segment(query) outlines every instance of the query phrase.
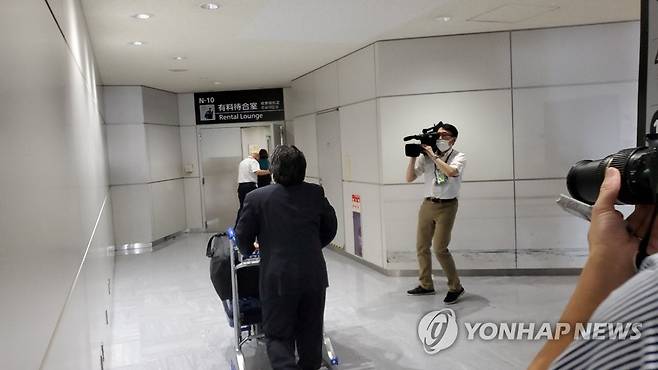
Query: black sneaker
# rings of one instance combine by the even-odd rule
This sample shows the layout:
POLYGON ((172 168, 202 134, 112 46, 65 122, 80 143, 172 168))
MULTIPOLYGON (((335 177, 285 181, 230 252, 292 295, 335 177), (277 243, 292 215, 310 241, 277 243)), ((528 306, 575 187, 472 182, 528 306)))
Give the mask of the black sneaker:
POLYGON ((444 303, 449 304, 453 304, 457 302, 459 298, 463 295, 465 291, 463 287, 459 291, 455 292, 451 292, 449 291, 444 299, 444 303))
POLYGON ((426 289, 420 286, 418 286, 415 288, 407 291, 408 296, 409 295, 428 295, 435 294, 435 290, 433 289, 426 289))

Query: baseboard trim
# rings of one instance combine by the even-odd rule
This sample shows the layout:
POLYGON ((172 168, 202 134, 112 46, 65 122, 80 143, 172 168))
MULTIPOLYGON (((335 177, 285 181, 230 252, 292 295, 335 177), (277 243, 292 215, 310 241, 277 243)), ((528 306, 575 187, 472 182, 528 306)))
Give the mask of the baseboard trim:
POLYGON ((332 251, 347 258, 357 262, 370 268, 384 275, 391 276, 389 273, 389 270, 368 261, 360 257, 347 252, 342 248, 336 246, 331 244, 325 248, 332 251))
MULTIPOLYGON (((582 269, 578 268, 530 268, 512 269, 507 268, 503 269, 459 269, 458 272, 461 276, 576 276, 580 275, 582 269)), ((414 269, 387 269, 369 262, 362 258, 349 253, 343 249, 329 244, 326 248, 338 254, 372 269, 384 275, 394 277, 413 277, 418 275, 418 270, 414 269)), ((432 274, 438 276, 445 276, 442 270, 432 270, 432 274)))
POLYGON ((171 241, 175 239, 184 233, 184 231, 180 231, 178 232, 161 238, 149 243, 142 243, 140 242, 124 244, 120 246, 115 246, 114 251, 115 255, 134 255, 148 253, 156 251, 161 249, 169 245, 171 241))

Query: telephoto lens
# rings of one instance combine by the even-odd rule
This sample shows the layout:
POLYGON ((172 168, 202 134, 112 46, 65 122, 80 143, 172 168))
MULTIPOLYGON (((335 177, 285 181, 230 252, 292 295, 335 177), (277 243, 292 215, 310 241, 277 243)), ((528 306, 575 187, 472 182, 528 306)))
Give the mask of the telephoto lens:
POLYGON ((617 201, 622 204, 655 204, 658 190, 658 153, 654 147, 639 147, 625 149, 601 159, 595 160, 582 160, 573 165, 567 174, 567 188, 573 198, 589 204, 594 204, 598 196, 601 185, 605 176, 605 172, 608 167, 613 167, 618 169, 621 175, 621 187, 617 201))

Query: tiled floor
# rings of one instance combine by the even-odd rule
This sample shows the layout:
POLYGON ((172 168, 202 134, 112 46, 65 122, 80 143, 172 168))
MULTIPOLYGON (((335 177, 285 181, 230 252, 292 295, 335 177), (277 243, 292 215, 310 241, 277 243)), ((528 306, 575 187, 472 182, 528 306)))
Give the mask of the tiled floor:
MULTIPOLYGON (((453 346, 435 355, 425 355, 418 338, 416 325, 426 312, 443 308, 443 282, 439 277, 435 284, 442 289, 434 296, 411 297, 404 294, 405 290, 416 285, 415 278, 396 278, 384 276, 333 252, 327 250, 326 255, 331 285, 327 292, 325 327, 342 362, 340 369, 410 370, 415 369, 523 369, 541 346, 542 341, 468 340, 462 322, 539 322, 556 320, 576 281, 576 277, 464 277, 462 281, 467 291, 462 301, 452 307, 456 313, 461 333, 453 346)), ((177 239, 164 248, 148 254, 117 257, 115 276, 113 334, 108 369, 228 369, 232 351, 232 333, 222 308, 209 280, 207 259, 204 254, 208 234, 188 234, 177 239)), ((263 346, 250 345, 247 349, 250 369, 267 370, 263 346)))

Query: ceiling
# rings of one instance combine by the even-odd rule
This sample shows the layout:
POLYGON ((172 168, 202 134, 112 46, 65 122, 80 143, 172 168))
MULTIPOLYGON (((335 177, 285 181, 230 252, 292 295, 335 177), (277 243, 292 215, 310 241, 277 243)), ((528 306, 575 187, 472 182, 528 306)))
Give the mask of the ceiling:
POLYGON ((226 90, 290 86, 291 80, 378 40, 428 36, 638 20, 640 15, 640 0, 131 0, 82 0, 97 62, 103 83, 107 85, 143 85, 175 92, 226 90), (219 5, 218 10, 205 10, 199 6, 205 1, 212 1, 219 5), (147 20, 139 20, 132 16, 139 13, 148 13, 154 16, 147 20), (130 45, 130 41, 144 41, 142 46, 130 45), (184 60, 174 60, 175 56, 183 56, 184 60), (441 17, 451 17, 445 22, 441 17))

